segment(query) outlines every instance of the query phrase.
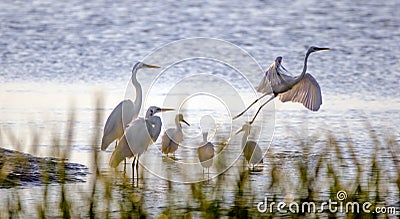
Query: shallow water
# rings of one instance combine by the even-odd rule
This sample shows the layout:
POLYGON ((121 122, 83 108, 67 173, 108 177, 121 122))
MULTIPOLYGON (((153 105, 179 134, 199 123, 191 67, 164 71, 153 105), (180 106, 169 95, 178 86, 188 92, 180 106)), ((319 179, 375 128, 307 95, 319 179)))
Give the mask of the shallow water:
MULTIPOLYGON (((309 112, 299 104, 276 102, 263 111, 264 125, 259 143, 265 151, 269 148, 274 158, 282 162, 289 158, 288 164, 304 159, 296 155, 303 151, 299 138, 309 142, 315 135, 320 145, 326 142, 326 133, 333 132, 342 142, 350 135, 360 157, 369 158, 374 149, 366 121, 377 131, 378 137, 383 138, 389 133, 395 136, 396 140, 400 138, 397 125, 400 121, 400 103, 398 83, 400 79, 400 17, 396 15, 400 8, 399 1, 384 1, 354 2, 284 1, 270 2, 251 0, 245 4, 214 2, 200 3, 192 1, 138 2, 128 3, 107 0, 92 2, 78 0, 69 2, 23 1, 1 1, 0 6, 1 31, 0 36, 0 79, 3 83, 0 89, 0 146, 29 152, 32 136, 39 132, 41 140, 36 155, 48 156, 52 154, 51 141, 52 136, 65 136, 68 114, 73 106, 76 110, 75 136, 72 146, 71 160, 90 166, 93 133, 103 128, 93 125, 95 111, 94 104, 96 91, 104 98, 103 121, 122 98, 133 95, 129 84, 130 70, 135 61, 143 59, 150 53, 173 41, 193 37, 209 37, 222 39, 237 45, 246 51, 265 69, 278 56, 283 56, 283 65, 294 74, 300 73, 305 49, 311 45, 332 47, 332 51, 316 53, 310 57, 308 72, 314 75, 322 88, 323 104, 319 112, 309 112), (15 134, 21 146, 17 148, 7 136, 11 131, 15 134)), ((213 60, 193 60, 177 64, 163 71, 154 83, 144 107, 166 104, 166 98, 183 100, 192 94, 194 88, 206 91, 215 90, 218 96, 202 95, 190 98, 182 108, 191 126, 183 128, 186 136, 185 147, 177 152, 177 158, 185 162, 196 161, 194 148, 201 140, 200 120, 210 114, 215 122, 211 129, 211 140, 216 143, 226 140, 247 118, 231 123, 229 118, 242 108, 230 112, 223 103, 240 96, 244 98, 243 106, 249 104, 255 95, 234 69, 213 60), (218 87, 222 82, 217 80, 228 82, 238 93, 222 90, 218 87), (200 73, 214 76, 196 78, 200 73)), ((157 149, 160 145, 160 140, 150 148, 142 160, 154 167, 176 168, 162 159, 157 149), (145 159, 152 154, 158 154, 152 159, 145 159)), ((260 194, 264 193, 263 186, 268 179, 269 167, 267 163, 261 172, 251 176, 260 194)), ((109 151, 100 153, 102 172, 111 171, 107 164, 112 150, 111 145, 109 151)), ((138 80, 149 84, 155 71, 144 70, 138 74, 138 80)), ((232 139, 232 151, 236 152, 229 158, 233 162, 238 154, 241 135, 232 139)), ((255 72, 245 75, 254 87, 263 74, 255 72)), ((174 113, 162 115, 165 127, 171 127, 174 113)), ((389 155, 385 152, 380 155, 385 168, 390 172, 394 165, 385 162, 389 155)), ((319 155, 327 154, 316 145, 312 154, 319 155)), ((196 166, 194 181, 200 177, 201 168, 196 166)), ((158 180, 156 176, 146 173, 149 180, 158 180)), ((291 173, 289 164, 285 168, 291 173)), ((217 173, 212 167, 211 173, 217 173)))

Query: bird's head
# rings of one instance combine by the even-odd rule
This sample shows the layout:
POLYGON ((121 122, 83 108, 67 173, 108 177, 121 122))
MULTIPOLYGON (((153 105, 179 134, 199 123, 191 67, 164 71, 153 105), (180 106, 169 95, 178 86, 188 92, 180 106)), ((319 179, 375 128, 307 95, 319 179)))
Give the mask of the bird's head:
POLYGON ((181 122, 185 123, 186 125, 190 126, 190 124, 186 121, 184 120, 183 116, 184 115, 180 113, 178 114, 177 115, 178 121, 181 122))
POLYGON ((133 70, 133 71, 136 70, 143 68, 160 68, 159 66, 151 65, 141 62, 138 62, 134 65, 133 70))
POLYGON ((156 113, 168 111, 172 111, 175 109, 169 108, 161 108, 156 106, 153 106, 149 107, 146 113, 146 117, 154 116, 156 113))
POLYGON ((312 46, 308 49, 307 53, 311 53, 324 50, 330 50, 330 48, 321 47, 323 48, 320 47, 312 46))
POLYGON ((283 58, 281 56, 277 56, 279 57, 276 57, 275 62, 277 65, 281 65, 283 58))

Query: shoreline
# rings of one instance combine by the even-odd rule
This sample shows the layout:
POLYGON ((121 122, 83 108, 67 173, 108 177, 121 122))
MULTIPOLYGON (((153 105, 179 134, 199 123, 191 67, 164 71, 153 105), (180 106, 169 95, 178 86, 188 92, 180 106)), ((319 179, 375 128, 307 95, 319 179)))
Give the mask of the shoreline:
POLYGON ((63 183, 75 183, 86 182, 86 178, 90 173, 88 167, 82 164, 67 162, 67 159, 63 159, 52 157, 40 157, 27 153, 25 153, 0 147, 0 189, 7 188, 11 188, 17 186, 38 186, 46 184, 63 183))

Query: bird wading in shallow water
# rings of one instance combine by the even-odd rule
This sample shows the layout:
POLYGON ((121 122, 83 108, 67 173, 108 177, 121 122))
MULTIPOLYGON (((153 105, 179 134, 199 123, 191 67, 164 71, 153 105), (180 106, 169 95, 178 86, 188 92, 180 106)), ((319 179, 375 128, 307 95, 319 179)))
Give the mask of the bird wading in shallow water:
POLYGON ((154 106, 150 106, 147 111, 145 118, 138 118, 130 123, 128 125, 116 148, 112 154, 111 158, 109 163, 111 167, 116 168, 120 162, 126 158, 133 157, 132 168, 132 178, 134 181, 135 172, 136 168, 136 176, 138 181, 138 169, 139 159, 140 155, 144 153, 150 145, 152 145, 157 139, 161 131, 162 123, 160 117, 154 115, 157 113, 167 111, 171 111, 175 109, 161 108, 154 106))
POLYGON ((183 115, 181 114, 177 114, 175 118, 175 122, 176 128, 171 128, 166 130, 162 137, 162 153, 166 154, 168 157, 168 154, 173 153, 175 158, 175 152, 178 148, 179 144, 183 141, 183 135, 181 123, 182 122, 189 126, 190 126, 190 124, 184 120, 183 115))
POLYGON ((207 169, 209 175, 209 169, 212 165, 213 164, 214 150, 214 145, 210 142, 207 140, 208 134, 208 132, 203 132, 203 140, 202 145, 197 148, 198 157, 201 164, 203 168, 203 175, 204 173, 204 168, 208 168, 207 169))
POLYGON ((106 150, 110 144, 114 141, 118 141, 124 134, 124 130, 130 122, 137 118, 141 108, 142 102, 142 89, 140 84, 137 80, 136 76, 139 69, 144 68, 159 68, 159 66, 149 65, 141 62, 137 62, 134 66, 132 70, 131 80, 136 92, 136 96, 134 101, 127 99, 120 102, 113 110, 107 119, 104 128, 103 136, 102 137, 101 150, 106 150))
POLYGON ((289 101, 302 103, 307 108, 310 110, 315 111, 319 110, 322 100, 321 91, 319 85, 315 79, 311 74, 307 73, 307 64, 309 55, 314 52, 326 50, 330 48, 321 48, 313 46, 307 50, 305 57, 303 69, 301 74, 297 76, 292 76, 284 74, 285 68, 281 65, 282 57, 277 57, 273 64, 268 69, 259 85, 255 88, 259 92, 264 93, 261 97, 257 99, 242 112, 232 119, 236 119, 245 113, 248 109, 265 96, 272 95, 272 97, 262 104, 253 118, 249 123, 252 124, 263 107, 269 102, 278 96, 281 101, 285 102, 289 101))
POLYGON ((248 140, 248 138, 250 134, 251 129, 251 125, 247 122, 243 125, 241 129, 240 129, 235 133, 236 135, 240 133, 240 132, 244 132, 241 145, 242 146, 243 154, 250 167, 254 170, 255 165, 263 162, 263 154, 261 149, 257 143, 258 142, 248 140))

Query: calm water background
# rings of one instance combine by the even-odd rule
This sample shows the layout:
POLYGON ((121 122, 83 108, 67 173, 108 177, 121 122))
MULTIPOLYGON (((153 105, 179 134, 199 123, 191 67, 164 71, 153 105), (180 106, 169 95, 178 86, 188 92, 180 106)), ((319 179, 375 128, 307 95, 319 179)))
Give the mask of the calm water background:
MULTIPOLYGON (((320 111, 313 113, 306 110, 299 104, 283 104, 276 102, 274 137, 270 149, 279 161, 279 156, 298 155, 302 150, 298 137, 308 140, 308 136, 316 136, 324 144, 326 132, 331 131, 342 141, 351 135, 359 155, 366 158, 365 165, 369 165, 368 161, 373 147, 365 121, 369 121, 380 138, 391 132, 399 140, 398 125, 400 121, 400 103, 398 83, 400 79, 400 4, 397 0, 381 1, 266 1, 226 2, 166 1, 161 2, 143 1, 128 3, 121 1, 0 1, 0 78, 2 82, 0 100, 1 147, 16 148, 7 138, 7 133, 14 132, 22 145, 29 145, 33 128, 43 134, 38 155, 48 155, 51 151, 51 136, 55 134, 63 136, 71 103, 77 108, 76 138, 73 143, 72 160, 89 165, 88 157, 91 153, 90 136, 102 127, 93 127, 94 103, 94 92, 99 90, 105 99, 104 120, 111 110, 124 96, 133 63, 166 44, 176 40, 193 37, 209 37, 222 39, 238 45, 252 55, 264 70, 278 56, 283 56, 285 68, 297 75, 301 72, 304 54, 309 45, 331 47, 332 51, 313 54, 309 61, 309 71, 317 79, 322 89, 324 103, 320 111)), ((204 62, 194 62, 188 69, 174 69, 179 72, 170 76, 158 86, 169 87, 187 71, 215 73, 224 72, 223 67, 213 69, 212 62, 209 67, 204 67, 204 62)), ((196 137, 199 132, 199 115, 210 110, 206 107, 190 113, 188 120, 195 124, 186 132, 196 137)), ((253 176, 259 187, 260 193, 264 193, 263 182, 268 181, 268 166, 264 171, 253 176)), ((110 171, 106 164, 111 151, 103 154, 103 171, 110 171)), ((260 139, 261 144, 268 145, 272 141, 267 134, 260 139)), ((250 81, 258 81, 261 75, 250 75, 250 81)), ((158 105, 162 104, 162 95, 154 95, 153 99, 161 101, 158 105)), ((389 155, 384 151, 381 157, 383 164, 389 155)), ((393 166, 387 163, 388 179, 393 166)), ((323 151, 314 150, 313 154, 324 155, 323 151)), ((146 80, 145 74, 139 75, 139 80, 146 80)), ((226 77, 236 77, 229 70, 226 77)), ((188 157, 194 159, 194 155, 189 153, 188 157)), ((240 137, 234 141, 239 144, 240 137)))

